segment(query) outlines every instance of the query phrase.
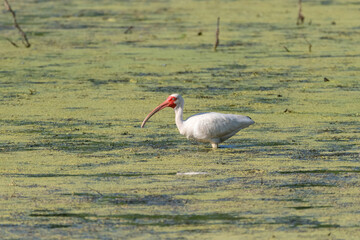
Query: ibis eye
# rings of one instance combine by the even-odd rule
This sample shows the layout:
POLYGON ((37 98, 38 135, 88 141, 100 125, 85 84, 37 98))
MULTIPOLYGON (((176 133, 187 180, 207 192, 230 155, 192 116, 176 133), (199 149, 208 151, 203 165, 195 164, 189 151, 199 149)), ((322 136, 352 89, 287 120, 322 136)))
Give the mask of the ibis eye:
POLYGON ((177 100, 175 99, 177 98, 172 98, 173 101, 177 100))

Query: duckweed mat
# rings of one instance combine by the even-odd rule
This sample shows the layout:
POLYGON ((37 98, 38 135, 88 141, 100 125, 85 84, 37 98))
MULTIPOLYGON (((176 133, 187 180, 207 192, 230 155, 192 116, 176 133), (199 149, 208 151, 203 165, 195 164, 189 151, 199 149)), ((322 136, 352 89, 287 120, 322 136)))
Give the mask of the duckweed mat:
POLYGON ((307 1, 302 2, 303 24, 297 26, 298 1, 263 0, 225 1, 208 0, 119 1, 109 0, 44 1, 31 0, 27 1, 9 1, 23 30, 27 33, 31 46, 25 49, 13 24, 11 14, 2 7, 0 21, 0 239, 343 239, 357 239, 360 223, 359 139, 360 89, 359 80, 360 60, 360 27, 358 19, 360 6, 356 1, 341 0, 307 1), (145 116, 169 95, 176 92, 185 98, 185 117, 200 112, 212 111, 249 115, 256 123, 223 143, 216 152, 208 145, 189 141, 179 134, 176 128, 172 109, 167 109, 154 116, 142 130, 140 125, 145 116), (220 17, 220 44, 214 52, 216 17, 220 17), (17 43, 18 47, 13 46, 8 40, 17 43))

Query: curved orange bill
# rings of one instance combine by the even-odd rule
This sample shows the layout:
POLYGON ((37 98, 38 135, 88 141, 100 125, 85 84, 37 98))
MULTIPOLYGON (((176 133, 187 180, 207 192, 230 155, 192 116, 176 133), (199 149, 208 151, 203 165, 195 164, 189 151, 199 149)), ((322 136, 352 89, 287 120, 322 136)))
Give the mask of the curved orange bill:
POLYGON ((167 107, 171 104, 167 99, 166 101, 165 101, 154 109, 154 110, 149 113, 143 121, 141 125, 141 128, 143 128, 148 120, 156 113, 161 110, 167 107))

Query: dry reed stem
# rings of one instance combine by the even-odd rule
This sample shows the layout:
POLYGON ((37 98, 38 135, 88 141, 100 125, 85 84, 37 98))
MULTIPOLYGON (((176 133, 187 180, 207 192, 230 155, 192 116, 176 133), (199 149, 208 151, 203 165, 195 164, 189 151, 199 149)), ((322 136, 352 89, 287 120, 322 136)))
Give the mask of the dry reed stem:
POLYGON ((219 44, 219 35, 220 31, 219 29, 220 21, 220 17, 218 17, 217 20, 217 25, 216 36, 216 40, 214 46, 214 51, 216 51, 219 44))
MULTIPOLYGON (((7 11, 9 11, 12 15, 15 28, 17 28, 22 38, 22 41, 25 47, 28 48, 32 45, 29 42, 25 33, 21 28, 17 22, 16 18, 16 14, 15 13, 12 9, 10 5, 7 0, 4 0, 4 4, 7 11)), ((15 43, 8 39, 8 40, 13 46, 17 47, 17 45, 15 43)))

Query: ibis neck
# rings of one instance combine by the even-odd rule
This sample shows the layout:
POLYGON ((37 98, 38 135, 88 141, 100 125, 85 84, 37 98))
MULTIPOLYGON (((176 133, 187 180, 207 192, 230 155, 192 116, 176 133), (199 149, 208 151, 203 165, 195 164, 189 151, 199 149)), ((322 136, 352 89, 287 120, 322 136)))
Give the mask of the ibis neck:
POLYGON ((182 133, 183 135, 182 129, 183 131, 183 122, 184 124, 183 117, 183 107, 177 107, 173 110, 175 110, 175 121, 178 129, 181 135, 182 133))

